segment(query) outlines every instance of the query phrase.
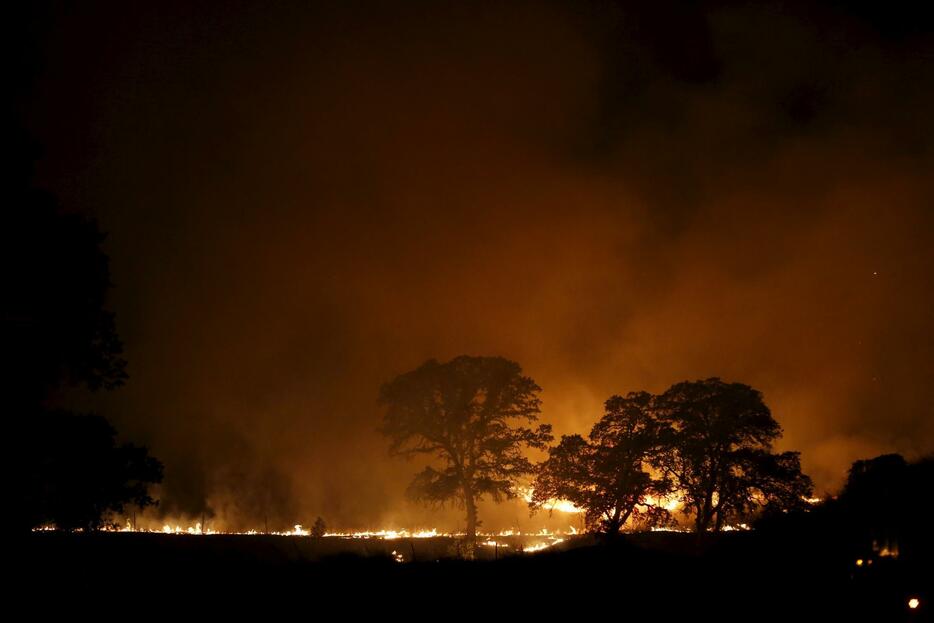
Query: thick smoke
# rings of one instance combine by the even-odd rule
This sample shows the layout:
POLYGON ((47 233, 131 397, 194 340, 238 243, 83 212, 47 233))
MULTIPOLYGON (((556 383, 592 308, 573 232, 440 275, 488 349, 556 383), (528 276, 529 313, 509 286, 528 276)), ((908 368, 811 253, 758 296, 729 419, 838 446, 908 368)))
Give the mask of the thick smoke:
MULTIPOLYGON (((837 487, 850 461, 890 450, 913 455, 933 448, 934 418, 926 392, 934 373, 932 210, 932 41, 929 35, 835 10, 780 4, 646 13, 611 4, 533 3, 482 9, 429 4, 398 13, 384 6, 323 9, 262 8, 183 9, 154 6, 75 7, 49 24, 31 123, 46 149, 38 179, 66 204, 97 216, 106 230, 116 286, 113 301, 130 363, 127 387, 89 400, 129 436, 148 443, 166 465, 162 511, 173 516, 215 515, 229 526, 289 526, 323 516, 332 527, 457 523, 457 512, 429 513, 404 501, 402 492, 416 466, 389 458, 376 430, 378 385, 432 357, 496 353, 516 360, 544 389, 544 417, 561 433, 588 431, 609 394, 642 389, 658 392, 677 381, 718 376, 760 388, 786 433, 781 447, 798 450, 820 490, 837 487)), ((487 513, 487 528, 529 523, 528 512, 517 503, 487 513)))

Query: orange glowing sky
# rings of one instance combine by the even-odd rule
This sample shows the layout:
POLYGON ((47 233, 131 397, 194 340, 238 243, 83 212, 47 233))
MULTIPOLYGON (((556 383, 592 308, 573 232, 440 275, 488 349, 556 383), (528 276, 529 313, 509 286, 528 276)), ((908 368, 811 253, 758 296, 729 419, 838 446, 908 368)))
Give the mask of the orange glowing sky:
MULTIPOLYGON (((370 525, 422 516, 401 497, 414 465, 390 459, 377 432, 379 384, 431 357, 497 353, 515 360, 543 387, 543 418, 560 433, 587 432, 611 393, 663 390, 676 381, 717 376, 759 388, 786 432, 781 448, 798 450, 819 491, 837 487, 850 461, 891 450, 915 456, 934 445, 934 415, 928 393, 934 374, 934 330, 931 325, 934 212, 932 38, 926 33, 884 31, 871 17, 792 2, 784 12, 720 2, 691 12, 634 10, 625 3, 503 3, 480 10, 455 3, 399 9, 372 7, 182 9, 180 5, 76 7, 43 22, 40 64, 28 86, 30 128, 43 147, 36 178, 69 207, 94 214, 108 233, 118 328, 126 344, 130 382, 116 393, 85 399, 165 462, 164 509, 197 513, 205 501, 229 517, 256 517, 264 508, 287 521, 320 514, 336 525, 370 525)), ((515 505, 490 520, 506 524, 526 512, 515 505)))

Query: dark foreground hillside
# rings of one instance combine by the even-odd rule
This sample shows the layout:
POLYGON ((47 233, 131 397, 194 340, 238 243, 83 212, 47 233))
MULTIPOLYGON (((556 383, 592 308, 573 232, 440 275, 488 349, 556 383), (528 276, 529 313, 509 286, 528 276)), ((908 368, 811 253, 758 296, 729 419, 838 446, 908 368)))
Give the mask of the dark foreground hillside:
POLYGON ((726 533, 699 546, 695 535, 672 533, 635 534, 608 545, 583 537, 538 554, 508 555, 474 561, 445 558, 454 542, 450 539, 375 541, 263 536, 184 536, 116 533, 88 534, 34 533, 18 544, 20 573, 14 578, 14 596, 28 600, 39 609, 63 607, 74 613, 126 612, 143 605, 159 608, 170 604, 227 611, 260 605, 329 609, 328 621, 368 609, 405 617, 441 619, 475 613, 588 619, 625 620, 637 614, 657 620, 928 621, 934 583, 927 561, 868 555, 859 566, 851 553, 750 533, 726 533), (919 598, 921 606, 913 610, 906 605, 911 597, 919 598), (397 563, 390 552, 401 553, 407 562, 397 563))

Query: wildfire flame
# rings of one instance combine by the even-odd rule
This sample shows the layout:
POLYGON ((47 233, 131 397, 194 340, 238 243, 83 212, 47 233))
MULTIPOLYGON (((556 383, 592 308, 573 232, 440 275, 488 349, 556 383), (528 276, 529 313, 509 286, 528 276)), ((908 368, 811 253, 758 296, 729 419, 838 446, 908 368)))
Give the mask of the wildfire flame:
POLYGON ((544 542, 525 547, 524 551, 528 553, 532 553, 540 551, 552 547, 561 543, 566 540, 562 538, 557 538, 550 542, 544 542))
MULTIPOLYGON (((562 512, 572 514, 578 514, 584 512, 584 510, 574 505, 572 502, 565 500, 552 499, 547 501, 543 506, 549 510, 562 512)), ((524 488, 519 490, 526 503, 531 503, 534 490, 531 488, 524 488)))
POLYGON ((392 540, 404 538, 432 538, 442 536, 455 536, 457 535, 440 533, 436 529, 411 531, 404 530, 382 530, 347 532, 330 532, 323 535, 327 537, 365 539, 375 539, 392 540))
POLYGON ((651 495, 647 495, 644 500, 646 505, 651 506, 658 506, 670 512, 676 511, 682 507, 682 501, 676 497, 656 497, 651 495))
MULTIPOLYGON (((228 531, 209 528, 204 528, 200 522, 187 526, 169 523, 164 524, 160 529, 134 527, 128 519, 123 526, 105 526, 101 531, 108 532, 125 532, 176 535, 206 536, 219 535, 237 535, 246 536, 263 535, 301 537, 310 537, 311 533, 300 524, 296 524, 292 530, 263 532, 253 529, 245 531, 228 531)), ((323 538, 350 539, 368 539, 381 540, 446 538, 461 538, 467 535, 461 532, 443 532, 433 528, 431 529, 405 530, 386 529, 355 531, 338 531, 324 533, 323 538)), ((522 548, 518 551, 532 552, 539 551, 555 545, 566 540, 556 535, 576 535, 579 531, 570 525, 567 532, 553 532, 545 529, 532 533, 526 533, 511 529, 503 530, 497 533, 481 534, 487 540, 479 544, 490 547, 513 548, 514 546, 494 539, 514 537, 538 537, 544 540, 522 548)), ((58 530, 54 525, 44 525, 33 529, 34 532, 45 532, 58 530)), ((393 551, 392 556, 398 562, 404 562, 402 554, 393 551)))

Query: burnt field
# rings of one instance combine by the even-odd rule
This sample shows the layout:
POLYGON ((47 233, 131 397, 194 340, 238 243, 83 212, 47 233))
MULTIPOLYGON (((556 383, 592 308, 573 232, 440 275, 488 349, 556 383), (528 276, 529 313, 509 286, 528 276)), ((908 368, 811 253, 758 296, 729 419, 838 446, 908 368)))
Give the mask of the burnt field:
POLYGON ((290 602, 345 603, 348 595, 357 595, 356 608, 408 609, 414 617, 430 614, 434 608, 461 604, 469 610, 482 604, 516 613, 549 615, 558 611, 601 612, 608 608, 621 612, 655 614, 659 620, 696 616, 736 619, 927 621, 932 585, 931 567, 922 559, 868 556, 857 566, 853 552, 815 547, 805 540, 778 539, 751 532, 721 534, 700 544, 695 535, 675 533, 631 534, 607 544, 590 537, 572 537, 541 552, 519 553, 537 537, 502 537, 499 546, 479 546, 474 561, 456 557, 463 547, 456 538, 372 539, 251 535, 172 535, 137 533, 35 533, 19 543, 23 570, 14 581, 37 604, 48 596, 71 609, 97 611, 102 605, 143 603, 157 592, 160 599, 207 606, 222 602, 226 608, 274 600, 279 605, 290 602), (906 603, 912 596, 921 599, 922 608, 910 609, 906 603))

